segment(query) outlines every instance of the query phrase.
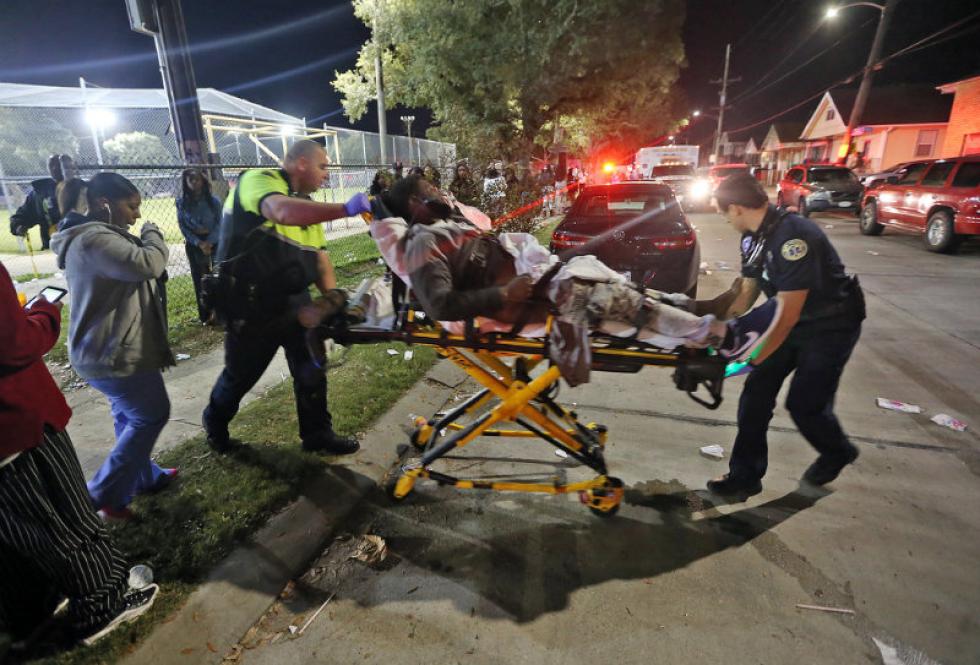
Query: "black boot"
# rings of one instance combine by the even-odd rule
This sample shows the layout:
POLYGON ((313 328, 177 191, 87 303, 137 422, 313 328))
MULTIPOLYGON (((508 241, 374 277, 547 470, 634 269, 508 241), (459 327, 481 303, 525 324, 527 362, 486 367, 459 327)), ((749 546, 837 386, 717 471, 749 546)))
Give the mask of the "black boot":
POLYGON ((834 456, 820 455, 817 460, 804 472, 803 479, 812 485, 823 486, 835 480, 846 466, 854 462, 859 457, 859 449, 848 443, 849 447, 844 454, 834 456))
POLYGON ((743 500, 762 492, 761 480, 748 481, 731 477, 731 474, 726 474, 720 478, 708 481, 707 485, 707 489, 713 493, 721 496, 743 500))
POLYGON ((304 440, 302 443, 302 449, 307 452, 334 455, 345 455, 354 453, 359 450, 360 446, 356 438, 341 436, 332 431, 329 431, 304 440))

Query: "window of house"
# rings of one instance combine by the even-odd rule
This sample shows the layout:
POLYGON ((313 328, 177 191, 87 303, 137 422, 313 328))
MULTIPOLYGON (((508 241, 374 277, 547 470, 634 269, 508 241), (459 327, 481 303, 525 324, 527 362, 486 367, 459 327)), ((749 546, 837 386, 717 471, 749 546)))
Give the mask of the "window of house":
POLYGON ((914 157, 928 157, 932 155, 938 138, 938 130, 919 130, 914 157))
POLYGON ((955 165, 955 162, 935 162, 927 173, 920 184, 923 186, 933 186, 938 187, 944 185, 948 176, 955 165))
POLYGON ((952 182, 952 187, 965 187, 970 188, 980 186, 980 162, 963 162, 960 166, 952 182))
POLYGON ((825 120, 828 121, 833 120, 836 116, 835 110, 833 108, 829 108, 826 112, 825 116, 825 120))

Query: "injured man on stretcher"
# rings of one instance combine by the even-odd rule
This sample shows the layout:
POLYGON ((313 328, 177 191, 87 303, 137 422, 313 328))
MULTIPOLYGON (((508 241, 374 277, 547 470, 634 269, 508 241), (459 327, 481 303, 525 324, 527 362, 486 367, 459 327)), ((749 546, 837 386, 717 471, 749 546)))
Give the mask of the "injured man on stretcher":
POLYGON ((427 315, 453 334, 462 334, 466 320, 475 319, 480 332, 514 332, 527 337, 545 337, 545 323, 550 312, 559 322, 621 338, 631 338, 666 350, 678 347, 715 347, 721 355, 735 360, 748 356, 760 343, 776 314, 756 311, 752 321, 721 321, 711 315, 699 316, 667 302, 674 298, 679 303, 684 297, 637 288, 593 256, 577 256, 563 264, 529 233, 490 234, 490 219, 479 210, 454 202, 421 176, 409 176, 397 181, 390 191, 372 201, 373 218, 369 230, 388 266, 414 293, 427 315))

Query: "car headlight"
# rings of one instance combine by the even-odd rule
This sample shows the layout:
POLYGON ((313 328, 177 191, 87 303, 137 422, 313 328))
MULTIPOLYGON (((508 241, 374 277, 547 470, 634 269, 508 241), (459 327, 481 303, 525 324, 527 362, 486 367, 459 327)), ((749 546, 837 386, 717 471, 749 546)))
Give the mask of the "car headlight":
POLYGON ((706 198, 709 196, 711 188, 709 182, 705 180, 694 180, 690 186, 688 192, 690 197, 696 199, 701 199, 706 198))

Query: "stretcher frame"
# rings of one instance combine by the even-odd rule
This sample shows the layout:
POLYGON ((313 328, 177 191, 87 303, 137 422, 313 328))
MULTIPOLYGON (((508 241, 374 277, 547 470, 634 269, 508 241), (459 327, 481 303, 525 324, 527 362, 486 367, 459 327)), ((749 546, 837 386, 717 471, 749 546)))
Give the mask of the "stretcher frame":
MULTIPOLYGON (((453 335, 424 321, 414 308, 402 308, 393 330, 342 325, 319 333, 344 345, 395 342, 432 347, 482 386, 481 390, 447 413, 415 418, 409 441, 419 454, 389 472, 384 484, 387 495, 396 502, 407 498, 420 478, 461 489, 561 494, 577 492, 581 501, 597 516, 611 516, 617 512, 623 497, 623 481, 609 475, 604 455, 608 432, 604 424, 579 422, 577 413, 555 402, 561 376, 559 368, 552 364, 534 377, 532 372, 548 364, 549 339, 515 337, 497 333, 479 334, 471 321, 463 335, 453 335), (431 464, 481 437, 540 438, 599 475, 589 480, 568 483, 556 477, 550 482, 503 481, 475 478, 460 478, 431 469, 431 464)), ((704 407, 715 410, 721 403, 726 360, 702 350, 683 349, 668 351, 613 337, 598 335, 591 337, 592 370, 634 373, 648 366, 673 367, 675 385, 704 407), (707 399, 699 395, 701 387, 707 390, 707 399)))

